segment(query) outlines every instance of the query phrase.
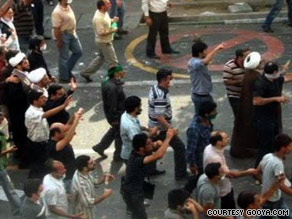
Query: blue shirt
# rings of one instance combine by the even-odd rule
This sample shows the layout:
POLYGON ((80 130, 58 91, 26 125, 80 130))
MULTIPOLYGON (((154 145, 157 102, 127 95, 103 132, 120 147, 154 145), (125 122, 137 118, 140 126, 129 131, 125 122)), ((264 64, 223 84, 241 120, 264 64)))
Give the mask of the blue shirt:
POLYGON ((202 123, 202 118, 199 116, 195 116, 192 122, 187 130, 187 144, 186 155, 186 159, 190 166, 194 166, 195 165, 200 168, 203 169, 203 154, 205 147, 210 144, 209 143, 210 135, 213 130, 213 125, 205 126, 202 123))
POLYGON ((188 73, 190 74, 192 86, 192 94, 207 95, 211 93, 212 91, 212 85, 211 76, 205 63, 204 60, 199 58, 194 57, 189 60, 188 65, 188 73))
POLYGON ((133 148, 132 145, 132 141, 135 135, 138 134, 142 133, 141 126, 139 120, 126 112, 125 111, 121 117, 121 120, 120 131, 123 144, 122 143, 121 158, 128 160, 130 156, 131 152, 133 148))

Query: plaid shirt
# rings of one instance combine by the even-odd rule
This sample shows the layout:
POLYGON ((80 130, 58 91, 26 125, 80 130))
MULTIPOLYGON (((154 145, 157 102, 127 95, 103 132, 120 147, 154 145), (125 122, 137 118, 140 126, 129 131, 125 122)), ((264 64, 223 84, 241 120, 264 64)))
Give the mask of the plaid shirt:
POLYGON ((204 126, 202 123, 202 118, 199 116, 195 116, 187 131, 187 142, 186 159, 190 166, 195 166, 195 165, 200 168, 203 169, 203 153, 205 148, 209 143, 210 135, 213 130, 213 125, 208 126, 204 126))

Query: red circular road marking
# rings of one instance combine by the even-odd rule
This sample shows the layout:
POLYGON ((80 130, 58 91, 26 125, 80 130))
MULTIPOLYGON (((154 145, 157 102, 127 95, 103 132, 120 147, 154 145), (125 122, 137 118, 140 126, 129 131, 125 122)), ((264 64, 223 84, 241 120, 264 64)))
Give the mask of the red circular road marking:
MULTIPOLYGON (((194 34, 203 35, 213 35, 232 34, 237 36, 228 40, 222 42, 226 44, 226 48, 223 50, 227 50, 250 41, 255 40, 259 40, 263 42, 267 47, 267 51, 261 55, 267 60, 273 60, 279 58, 284 53, 285 49, 284 45, 281 40, 273 36, 267 35, 269 34, 248 30, 236 29, 236 30, 224 28, 206 28, 208 29, 197 30, 194 32, 186 32, 170 36, 170 43, 173 43, 181 39, 186 35, 196 35, 194 34)), ((161 56, 160 62, 166 65, 177 68, 183 69, 187 69, 187 64, 190 58, 191 58, 191 54, 186 55, 181 57, 177 57, 169 55, 162 54, 161 50, 160 43, 157 43, 156 48, 157 54, 161 56)), ((218 64, 214 65, 210 64, 208 67, 209 70, 214 71, 222 71, 225 63, 221 63, 223 64, 218 64)), ((209 50, 211 50, 217 46, 215 45, 209 45, 209 50)), ((191 53, 191 47, 190 50, 191 53)))

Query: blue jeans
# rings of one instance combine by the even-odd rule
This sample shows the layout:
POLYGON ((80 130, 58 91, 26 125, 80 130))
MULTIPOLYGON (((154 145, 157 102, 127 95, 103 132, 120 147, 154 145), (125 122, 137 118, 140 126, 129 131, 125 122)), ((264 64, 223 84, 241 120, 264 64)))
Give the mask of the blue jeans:
MULTIPOLYGON (((284 1, 285 0, 276 0, 274 5, 273 5, 271 10, 267 16, 264 25, 263 23, 263 28, 270 28, 274 19, 278 15, 282 8, 284 1)), ((291 24, 292 26, 292 0, 286 0, 288 8, 288 16, 289 24, 291 24)))
POLYGON ((195 114, 198 115, 198 113, 200 106, 203 102, 212 101, 212 102, 214 101, 212 96, 210 95, 202 95, 192 94, 192 100, 194 104, 195 114))
MULTIPOLYGON (((273 202, 269 202, 269 201, 264 204, 262 208, 265 209, 271 209, 269 210, 278 209, 288 209, 289 211, 289 208, 283 198, 282 197, 279 201, 273 202)), ((291 219, 292 217, 291 218, 291 213, 290 211, 289 216, 278 216, 278 218, 285 219, 291 219)), ((271 219, 274 217, 265 216, 261 216, 260 219, 271 219)))
POLYGON ((0 170, 0 185, 2 185, 4 191, 7 198, 8 199, 11 206, 11 210, 14 216, 18 215, 20 210, 21 201, 15 190, 14 186, 6 170, 0 170))
POLYGON ((62 47, 59 51, 60 51, 59 56, 59 79, 62 80, 69 81, 72 77, 72 70, 79 59, 82 55, 82 49, 78 36, 71 33, 63 33, 62 38, 63 42, 63 46, 62 47), (70 55, 70 51, 72 52, 71 57, 70 55))
POLYGON ((120 18, 119 19, 118 25, 118 29, 121 29, 123 26, 124 17, 126 8, 125 7, 125 1, 123 1, 123 3, 121 7, 118 7, 117 2, 116 4, 116 0, 110 0, 111 4, 110 16, 111 18, 116 17, 120 18))

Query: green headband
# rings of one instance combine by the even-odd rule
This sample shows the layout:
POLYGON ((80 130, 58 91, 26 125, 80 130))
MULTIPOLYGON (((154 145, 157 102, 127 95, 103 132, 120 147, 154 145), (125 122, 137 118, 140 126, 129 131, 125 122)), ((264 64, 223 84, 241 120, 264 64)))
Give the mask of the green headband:
POLYGON ((107 75, 107 76, 111 78, 112 77, 116 74, 116 73, 121 72, 123 71, 123 67, 119 65, 119 66, 114 67, 109 69, 107 75))

